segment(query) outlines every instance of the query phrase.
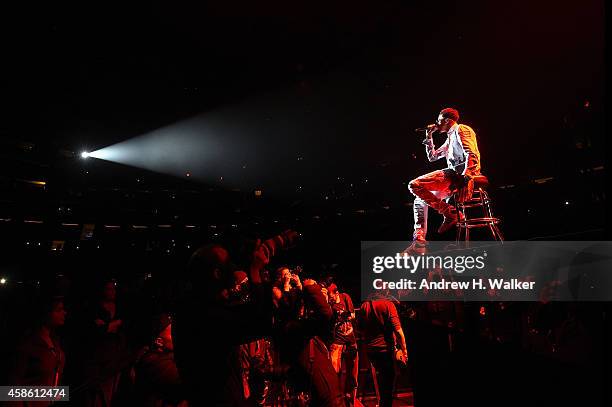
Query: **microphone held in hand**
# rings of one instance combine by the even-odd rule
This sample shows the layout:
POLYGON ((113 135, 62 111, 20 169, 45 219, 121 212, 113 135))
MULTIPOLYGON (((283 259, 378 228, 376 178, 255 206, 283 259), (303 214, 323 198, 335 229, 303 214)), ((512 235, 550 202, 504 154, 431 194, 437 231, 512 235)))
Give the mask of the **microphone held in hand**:
POLYGON ((415 129, 415 132, 427 132, 431 130, 436 128, 438 126, 435 124, 430 124, 423 128, 419 128, 415 129))

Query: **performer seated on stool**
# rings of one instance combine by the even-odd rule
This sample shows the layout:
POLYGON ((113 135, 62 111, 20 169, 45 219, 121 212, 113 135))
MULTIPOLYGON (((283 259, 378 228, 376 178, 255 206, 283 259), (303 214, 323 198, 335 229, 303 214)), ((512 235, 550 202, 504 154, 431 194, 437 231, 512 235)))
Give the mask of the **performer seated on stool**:
POLYGON ((429 126, 422 144, 425 144, 428 160, 432 162, 446 157, 447 169, 434 171, 417 178, 409 182, 409 189, 415 196, 413 207, 414 213, 414 227, 413 240, 417 243, 425 242, 427 230, 427 217, 428 207, 432 207, 444 216, 444 220, 437 233, 445 233, 458 222, 458 214, 454 206, 450 205, 447 201, 452 194, 458 191, 458 199, 462 201, 470 198, 473 191, 473 177, 480 174, 480 158, 475 133, 471 127, 458 123, 459 117, 459 112, 452 108, 445 108, 440 112, 435 124, 429 126), (432 136, 435 131, 447 134, 447 139, 437 150, 434 145, 432 136))

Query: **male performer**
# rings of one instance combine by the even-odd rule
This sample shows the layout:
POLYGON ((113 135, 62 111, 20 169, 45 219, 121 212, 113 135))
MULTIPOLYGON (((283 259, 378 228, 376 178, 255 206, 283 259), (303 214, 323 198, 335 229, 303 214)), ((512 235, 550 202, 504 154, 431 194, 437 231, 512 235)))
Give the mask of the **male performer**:
POLYGON ((475 132, 469 126, 458 123, 460 113, 454 108, 445 108, 439 114, 436 123, 428 128, 423 144, 425 144, 428 160, 431 162, 446 157, 447 167, 443 170, 437 170, 421 176, 409 182, 409 189, 416 197, 413 204, 414 216, 414 229, 413 240, 418 243, 426 241, 428 205, 444 216, 444 220, 437 233, 443 233, 447 231, 459 221, 456 208, 447 202, 449 196, 459 189, 461 198, 465 199, 470 197, 473 190, 473 177, 480 174, 480 155, 477 144, 475 132), (447 134, 447 139, 440 148, 436 149, 431 136, 436 131, 447 134))

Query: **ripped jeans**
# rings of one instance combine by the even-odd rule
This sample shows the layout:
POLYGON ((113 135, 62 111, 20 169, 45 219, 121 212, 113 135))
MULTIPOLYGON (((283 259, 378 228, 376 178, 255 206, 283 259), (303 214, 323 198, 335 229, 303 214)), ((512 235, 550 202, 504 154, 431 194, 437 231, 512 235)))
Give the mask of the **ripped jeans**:
POLYGON ((428 207, 431 207, 443 215, 446 216, 454 211, 454 207, 447 202, 449 197, 456 191, 459 185, 461 176, 452 169, 447 168, 443 170, 438 170, 428 173, 410 181, 408 188, 415 197, 413 206, 414 218, 414 227, 413 240, 425 240, 427 231, 427 227, 428 207))

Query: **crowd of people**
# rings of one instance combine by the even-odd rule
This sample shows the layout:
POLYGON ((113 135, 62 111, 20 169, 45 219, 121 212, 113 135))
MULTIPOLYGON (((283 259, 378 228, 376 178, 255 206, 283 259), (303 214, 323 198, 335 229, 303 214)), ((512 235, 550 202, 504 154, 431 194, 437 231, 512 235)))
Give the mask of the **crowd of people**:
POLYGON ((273 264, 274 255, 292 245, 298 234, 288 231, 264 242, 256 241, 240 253, 233 253, 221 244, 204 245, 194 252, 183 271, 176 274, 172 286, 172 301, 160 301, 153 296, 122 296, 117 281, 110 278, 98 279, 93 292, 76 302, 68 289, 59 290, 57 284, 39 289, 33 313, 37 318, 23 325, 8 356, 7 383, 18 386, 47 385, 69 385, 71 401, 77 405, 92 406, 134 405, 153 406, 225 406, 292 405, 333 406, 355 405, 359 373, 359 358, 369 360, 378 373, 380 406, 391 406, 397 363, 406 363, 408 355, 404 335, 394 303, 381 296, 365 302, 357 310, 349 294, 340 290, 333 277, 320 277, 317 281, 299 268, 273 264))
MULTIPOLYGON (((416 407, 442 405, 457 399, 483 404, 487 399, 483 394, 495 395, 512 387, 511 365, 534 377, 521 384, 567 405, 590 396, 595 406, 600 398, 600 356, 604 347, 602 326, 606 313, 604 304, 554 303, 545 298, 536 303, 438 301, 410 302, 398 291, 400 302, 384 291, 363 300, 353 284, 356 279, 331 267, 314 268, 304 257, 315 254, 301 249, 307 242, 297 243, 298 234, 288 231, 264 241, 245 238, 205 244, 182 259, 139 256, 119 264, 114 258, 94 260, 92 252, 66 263, 37 262, 38 275, 51 277, 26 285, 11 281, 2 288, 0 303, 0 383, 16 386, 70 386, 70 403, 80 406, 351 406, 377 396, 379 406, 391 406, 401 388, 416 407), (562 395, 551 393, 561 383, 591 390, 562 395), (481 376, 483 369, 490 369, 491 375, 481 376)), ((506 396, 508 406, 520 399, 520 393, 506 396)))
POLYGON ((365 304, 361 310, 355 310, 350 296, 340 291, 335 283, 300 277, 300 272, 283 265, 271 273, 265 269, 275 251, 294 238, 291 231, 255 247, 245 270, 237 270, 228 251, 220 245, 207 246, 196 251, 190 262, 186 291, 177 307, 172 331, 175 345, 175 359, 190 403, 197 405, 217 405, 240 406, 290 403, 329 406, 354 405, 358 378, 358 336, 366 344, 368 356, 379 373, 381 406, 391 406, 396 357, 405 363, 407 350, 397 311, 389 299, 377 298, 365 304), (344 383, 340 383, 342 360, 345 365, 344 383), (400 349, 398 357, 395 351, 396 343, 400 349))

